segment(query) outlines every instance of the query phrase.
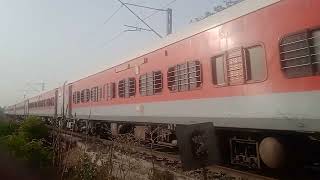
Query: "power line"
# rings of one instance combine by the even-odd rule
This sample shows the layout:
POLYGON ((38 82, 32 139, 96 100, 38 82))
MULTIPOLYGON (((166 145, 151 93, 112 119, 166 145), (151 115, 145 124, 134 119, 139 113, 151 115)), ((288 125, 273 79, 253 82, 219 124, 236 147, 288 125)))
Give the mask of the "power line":
POLYGON ((135 4, 131 3, 124 3, 124 4, 132 6, 134 6, 142 8, 150 9, 160 11, 166 11, 168 10, 156 8, 145 6, 135 4))
MULTIPOLYGON (((161 11, 156 11, 152 13, 151 14, 144 18, 144 20, 146 20, 150 18, 160 12, 161 11)), ((178 0, 173 0, 171 1, 160 8, 165 8, 169 6, 178 0)), ((137 25, 140 23, 135 24, 137 25)))
MULTIPOLYGON (((167 23, 166 21, 167 29, 167 35, 171 34, 172 32, 172 10, 171 8, 163 9, 151 7, 147 6, 139 5, 131 3, 123 3, 124 6, 129 10, 142 22, 147 26, 150 28, 148 29, 152 31, 156 34, 161 38, 162 38, 159 33, 155 32, 155 30, 153 29, 144 21, 130 9, 129 8, 128 6, 133 6, 141 8, 149 9, 159 11, 166 12, 167 18, 166 17, 167 23)), ((138 28, 137 30, 139 29, 139 31, 143 30, 147 30, 143 28, 138 28)), ((120 2, 121 2, 121 0, 117 0, 120 2)), ((132 31, 132 29, 128 30, 131 31, 132 31)), ((137 28, 137 26, 133 26, 135 27, 137 28)))
POLYGON ((124 6, 135 16, 144 24, 158 36, 161 38, 162 38, 162 36, 150 26, 147 24, 149 23, 147 23, 138 15, 132 10, 124 3, 120 0, 117 0, 124 6))
POLYGON ((124 5, 120 5, 119 8, 118 8, 105 20, 104 24, 106 24, 118 13, 123 6, 124 5))
MULTIPOLYGON (((120 10, 123 6, 122 3, 108 18, 107 17, 104 23, 105 24, 107 24, 120 10)), ((128 0, 129 3, 131 0, 128 0)))
POLYGON ((119 33, 114 36, 106 42, 104 43, 102 47, 104 47, 110 44, 115 40, 122 36, 125 32, 126 31, 120 31, 119 33))
MULTIPOLYGON (((107 46, 117 39, 121 37, 125 32, 126 31, 121 31, 118 33, 110 39, 105 43, 104 43, 102 47, 106 47, 107 46)), ((156 11, 152 13, 144 18, 141 19, 146 20, 150 18, 160 12, 161 11, 156 11)), ((162 6, 161 8, 165 8, 169 6, 178 0, 173 0, 169 2, 162 6)), ((136 23, 135 26, 136 26, 140 23, 136 23)))

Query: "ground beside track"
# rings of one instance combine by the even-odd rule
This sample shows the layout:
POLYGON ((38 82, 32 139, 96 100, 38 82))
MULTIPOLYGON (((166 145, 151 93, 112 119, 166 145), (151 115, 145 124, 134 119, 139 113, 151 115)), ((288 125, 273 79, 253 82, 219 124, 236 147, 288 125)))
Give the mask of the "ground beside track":
MULTIPOLYGON (((141 147, 137 147, 128 142, 123 145, 118 146, 121 143, 116 143, 117 147, 113 153, 112 163, 113 175, 118 178, 123 178, 122 176, 126 175, 125 179, 140 180, 154 179, 173 180, 183 180, 204 179, 203 172, 204 171, 200 170, 185 172, 182 169, 180 160, 178 155, 171 154, 155 151, 141 147)), ((72 138, 76 142, 76 146, 71 149, 69 153, 72 154, 77 151, 82 151, 89 155, 93 161, 100 165, 110 157, 110 152, 108 147, 116 142, 107 141, 74 133, 72 134, 79 137, 76 138, 69 136, 71 135, 66 135, 67 138, 72 138)), ((218 166, 212 166, 207 168, 207 179, 220 180, 258 180, 273 179, 257 175, 235 170, 234 169, 218 166)))

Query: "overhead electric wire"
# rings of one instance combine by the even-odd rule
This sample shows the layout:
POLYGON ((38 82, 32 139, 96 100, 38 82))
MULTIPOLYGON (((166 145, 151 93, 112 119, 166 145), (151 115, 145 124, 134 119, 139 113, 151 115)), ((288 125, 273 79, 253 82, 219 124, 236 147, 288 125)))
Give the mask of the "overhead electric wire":
MULTIPOLYGON (((110 44, 115 40, 121 37, 126 31, 121 31, 118 33, 110 39, 105 43, 104 43, 102 47, 105 47, 110 44)), ((160 12, 161 11, 156 11, 152 13, 144 18, 141 19, 146 20, 150 18, 160 12)), ((169 2, 161 7, 161 8, 165 8, 169 6, 178 0, 173 0, 169 2)), ((140 23, 139 22, 134 25, 136 26, 140 23)))
POLYGON ((159 37, 162 38, 162 36, 155 30, 146 22, 136 13, 132 10, 124 3, 120 0, 117 0, 124 6, 137 18, 146 26, 159 37))
MULTIPOLYGON (((105 24, 107 24, 120 10, 123 6, 123 4, 121 4, 108 18, 107 17, 104 23, 105 24)), ((128 0, 129 3, 131 0, 128 0)))
MULTIPOLYGON (((150 18, 156 14, 160 12, 161 11, 154 11, 156 12, 152 13, 148 16, 142 19, 145 20, 146 20, 150 18)), ((161 8, 165 8, 169 6, 178 0, 172 0, 172 1, 168 3, 161 7, 161 8)))
POLYGON ((106 24, 118 13, 123 6, 124 5, 120 5, 119 8, 118 8, 105 20, 104 24, 106 24))
POLYGON ((119 37, 125 33, 125 31, 120 31, 119 33, 114 36, 106 42, 104 43, 102 47, 104 47, 110 44, 115 40, 119 38, 119 37))

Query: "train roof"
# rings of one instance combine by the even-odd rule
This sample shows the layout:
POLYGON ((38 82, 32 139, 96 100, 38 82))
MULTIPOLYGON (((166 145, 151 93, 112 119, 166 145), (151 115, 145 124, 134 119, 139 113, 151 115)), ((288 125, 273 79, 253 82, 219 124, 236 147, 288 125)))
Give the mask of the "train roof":
POLYGON ((226 9, 204 19, 198 22, 193 23, 184 28, 182 31, 169 35, 156 43, 148 47, 129 56, 125 56, 120 63, 118 63, 108 68, 96 73, 80 79, 74 81, 69 84, 71 84, 90 77, 104 72, 108 70, 129 62, 158 50, 198 34, 205 31, 213 28, 228 22, 266 7, 281 1, 282 0, 244 0, 226 9))

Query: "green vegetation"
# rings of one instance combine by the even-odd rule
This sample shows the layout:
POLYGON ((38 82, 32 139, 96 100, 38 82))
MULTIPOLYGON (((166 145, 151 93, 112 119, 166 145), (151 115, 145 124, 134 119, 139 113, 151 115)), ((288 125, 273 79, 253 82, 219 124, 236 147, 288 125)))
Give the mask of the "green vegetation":
POLYGON ((35 140, 39 140, 44 139, 48 137, 48 129, 45 125, 45 124, 40 118, 34 117, 29 117, 20 125, 19 129, 18 134, 24 137, 25 139, 30 141, 35 140))
POLYGON ((9 135, 13 134, 18 128, 18 125, 16 124, 12 124, 11 122, 11 124, 7 122, 0 121, 0 139, 2 136, 2 138, 9 135))
POLYGON ((48 167, 52 164, 52 148, 45 146, 46 139, 48 136, 48 130, 44 123, 39 118, 35 117, 30 117, 18 125, 19 124, 0 122, 0 142, 3 147, 7 149, 12 156, 18 159, 26 162, 33 167, 43 168, 48 167))
POLYGON ((80 160, 76 166, 75 168, 74 166, 74 172, 75 170, 73 177, 69 179, 79 179, 88 180, 92 180, 97 178, 98 170, 97 172, 98 168, 96 162, 92 162, 90 158, 87 154, 82 154, 80 158, 80 160))
POLYGON ((1 106, 0 109, 0 121, 3 121, 5 117, 4 112, 4 110, 1 106))

